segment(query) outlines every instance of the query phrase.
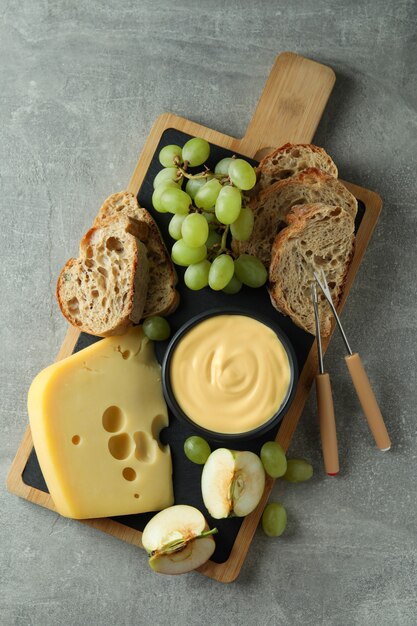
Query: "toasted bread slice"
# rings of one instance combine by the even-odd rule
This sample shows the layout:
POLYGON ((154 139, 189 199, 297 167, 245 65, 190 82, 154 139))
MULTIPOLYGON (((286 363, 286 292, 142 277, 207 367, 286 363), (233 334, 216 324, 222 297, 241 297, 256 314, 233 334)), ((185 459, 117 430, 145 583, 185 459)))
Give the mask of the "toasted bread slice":
POLYGON ((254 213, 254 227, 251 237, 245 242, 232 241, 233 251, 238 254, 245 253, 255 255, 268 267, 270 262, 271 254, 271 247, 276 235, 286 224, 286 217, 292 206, 304 204, 321 203, 340 206, 348 212, 354 219, 357 212, 357 200, 338 179, 316 168, 309 168, 287 179, 279 181, 264 190, 250 205, 254 213))
POLYGON ((264 157, 260 163, 257 169, 258 180, 255 188, 255 192, 251 194, 252 196, 258 194, 263 190, 276 182, 293 176, 306 169, 313 167, 328 173, 330 175, 337 178, 338 172, 336 165, 323 148, 310 144, 293 144, 287 143, 264 157))
POLYGON ((147 226, 147 233, 142 233, 142 240, 146 242, 149 264, 149 284, 147 298, 142 317, 148 317, 154 315, 168 315, 176 309, 179 303, 179 295, 175 287, 177 283, 177 276, 159 230, 153 218, 147 210, 139 206, 136 198, 131 192, 124 191, 113 194, 107 198, 101 207, 93 226, 101 224, 116 215, 126 215, 147 226))
POLYGON ((103 337, 124 333, 132 323, 139 323, 145 306, 149 276, 149 272, 146 247, 136 235, 141 234, 137 222, 126 216, 117 216, 89 230, 80 243, 79 259, 71 258, 61 271, 57 285, 57 298, 62 312, 69 322, 84 332, 103 337))
MULTIPOLYGON (((287 217, 288 226, 277 235, 273 244, 271 262, 269 272, 269 292, 273 306, 286 315, 290 316, 293 322, 311 334, 315 335, 315 320, 310 288, 311 283, 314 279, 313 271, 324 270, 334 303, 337 306, 341 296, 347 273, 354 251, 354 220, 350 214, 340 206, 332 206, 320 203, 293 207, 287 217)), ((319 308, 322 336, 329 336, 331 328, 331 311, 322 294, 319 294, 319 308)))

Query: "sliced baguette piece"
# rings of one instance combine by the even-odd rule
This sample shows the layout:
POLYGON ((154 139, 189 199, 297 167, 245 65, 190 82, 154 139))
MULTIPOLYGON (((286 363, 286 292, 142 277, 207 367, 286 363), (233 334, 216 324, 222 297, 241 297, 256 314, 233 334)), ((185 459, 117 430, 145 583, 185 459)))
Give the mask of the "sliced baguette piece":
POLYGON ((69 322, 84 332, 95 335, 105 337, 124 333, 131 324, 140 322, 145 305, 149 278, 149 270, 146 247, 137 236, 141 231, 136 221, 126 216, 117 216, 89 230, 80 243, 79 257, 70 259, 61 271, 57 284, 57 299, 62 312, 69 322))
MULTIPOLYGON (((311 334, 315 335, 315 321, 310 288, 311 283, 314 279, 313 272, 323 270, 326 277, 336 307, 340 299, 354 250, 354 221, 351 215, 340 206, 332 206, 320 203, 293 207, 287 218, 288 226, 277 235, 272 247, 272 256, 269 271, 269 284, 268 289, 273 306, 284 314, 289 315, 294 323, 311 334)), ((323 295, 319 291, 319 307, 322 337, 330 335, 332 315, 323 295)))
POLYGON ((168 315, 176 309, 179 303, 179 294, 175 288, 177 281, 177 275, 159 230, 153 218, 147 210, 139 206, 137 199, 131 192, 123 191, 110 195, 102 205, 93 226, 99 225, 116 215, 126 215, 138 221, 141 225, 145 224, 147 228, 147 235, 144 239, 148 251, 149 269, 149 284, 147 298, 143 313, 143 318, 155 315, 168 315))
POLYGON ((336 178, 338 174, 337 166, 323 148, 310 144, 295 144, 287 143, 264 157, 257 168, 257 174, 258 178, 255 190, 251 195, 255 195, 276 182, 293 176, 306 169, 313 167, 321 170, 336 178))
POLYGON ((356 199, 339 180, 323 171, 316 168, 309 168, 287 179, 279 181, 267 188, 255 199, 249 204, 254 214, 254 227, 251 237, 245 242, 232 241, 233 251, 238 254, 245 253, 255 255, 268 267, 270 262, 271 254, 271 247, 276 235, 286 224, 286 217, 292 206, 304 204, 321 203, 340 206, 348 212, 354 220, 356 216, 358 204, 356 199))

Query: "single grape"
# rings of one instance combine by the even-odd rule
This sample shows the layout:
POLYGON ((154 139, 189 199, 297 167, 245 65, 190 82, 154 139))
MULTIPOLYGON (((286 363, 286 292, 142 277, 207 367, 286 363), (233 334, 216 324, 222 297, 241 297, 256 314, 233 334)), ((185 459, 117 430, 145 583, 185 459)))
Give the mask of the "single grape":
POLYGON ((310 463, 303 459, 287 459, 287 469, 284 475, 284 479, 290 482, 295 483, 303 482, 308 480, 312 477, 313 473, 313 468, 310 463))
POLYGON ((186 184, 185 190, 192 199, 194 200, 196 193, 208 180, 207 176, 203 178, 194 178, 188 179, 187 183, 186 184))
POLYGON ((144 334, 152 341, 162 341, 168 339, 171 333, 170 325, 166 319, 162 317, 158 316, 153 316, 148 318, 144 321, 142 326, 144 334))
POLYGON ((152 197, 152 204, 155 209, 156 210, 161 213, 167 213, 162 207, 161 202, 161 197, 164 192, 168 187, 172 187, 179 188, 179 184, 171 180, 168 180, 158 185, 158 186, 154 191, 152 197))
POLYGON ((236 221, 241 211, 241 194, 238 188, 229 185, 222 187, 218 195, 215 206, 215 213, 218 220, 225 225, 231 224, 236 221))
POLYGON ((208 279, 211 263, 206 259, 198 263, 190 265, 186 270, 184 276, 184 281, 187 287, 192 290, 198 290, 202 289, 208 285, 208 279))
POLYGON ((184 145, 182 150, 182 154, 183 160, 188 162, 191 167, 201 166, 208 158, 210 153, 210 147, 209 143, 205 140, 200 138, 193 138, 188 141, 184 145))
POLYGON ((287 462, 284 450, 282 448, 276 441, 267 441, 262 447, 260 453, 260 457, 265 470, 268 475, 274 478, 280 477, 284 475, 287 469, 287 462))
POLYGON ((191 462, 202 465, 206 462, 211 452, 210 446, 206 440, 199 436, 191 436, 186 439, 184 443, 184 452, 187 457, 191 462))
POLYGON ((183 215, 175 214, 169 222, 168 231, 170 235, 173 239, 178 240, 182 238, 181 228, 183 223, 187 216, 183 215))
POLYGON ((206 243, 209 232, 209 226, 203 216, 198 213, 192 213, 186 217, 182 224, 181 233, 182 233, 182 237, 189 248, 197 248, 204 245, 206 243))
POLYGON ((169 180, 176 182, 183 182, 177 180, 177 175, 178 171, 176 167, 169 167, 163 169, 159 171, 154 180, 153 186, 155 190, 160 184, 169 180))
POLYGON ((252 255, 242 254, 235 261, 235 272, 238 279, 244 284, 253 288, 258 288, 265 284, 267 277, 267 271, 261 261, 252 255))
POLYGON ((242 286, 242 283, 234 274, 231 279, 227 285, 223 288, 223 292, 224 292, 230 295, 233 295, 237 293, 241 290, 242 286))
POLYGON ((179 239, 181 240, 175 242, 172 248, 171 255, 172 260, 178 265, 183 266, 187 266, 198 263, 206 258, 207 252, 206 246, 204 245, 194 248, 187 246, 183 239, 179 239))
POLYGON ((218 196, 222 189, 220 182, 216 179, 212 179, 204 184, 197 192, 194 199, 195 204, 198 208, 206 210, 212 208, 215 204, 218 196))
POLYGON ((180 147, 176 145, 168 145, 163 147, 159 154, 159 160, 162 165, 166 168, 175 166, 174 160, 177 156, 179 163, 182 163, 182 151, 180 147))
POLYGON ((167 212, 177 214, 184 215, 188 214, 190 207, 192 203, 191 199, 188 194, 181 190, 176 188, 168 187, 162 194, 160 200, 160 204, 163 209, 167 212))
POLYGON ((284 532, 287 522, 287 515, 286 510, 281 503, 269 503, 265 508, 262 517, 262 528, 266 535, 270 537, 278 537, 284 532))
POLYGON ((252 233, 254 224, 254 216, 252 210, 249 208, 242 208, 240 213, 236 221, 231 224, 231 233, 234 239, 238 241, 247 241, 250 237, 252 233))
POLYGON ((216 230, 212 229, 210 229, 206 244, 207 249, 211 249, 214 245, 220 244, 221 240, 221 236, 216 230))
POLYGON ((245 190, 249 190, 253 188, 256 183, 256 174, 254 168, 246 161, 242 159, 234 159, 229 168, 229 176, 234 185, 240 189, 245 190))
POLYGON ((225 288, 233 277, 234 267, 233 259, 229 256, 225 254, 221 254, 220 256, 216 257, 212 263, 209 274, 209 285, 213 290, 218 291, 225 288))
POLYGON ((228 175, 229 169, 231 162, 235 159, 231 158, 224 158, 216 164, 214 172, 217 174, 222 174, 226 176, 228 175))
POLYGON ((203 217, 205 218, 209 225, 211 225, 214 223, 216 223, 216 219, 215 214, 213 209, 213 212, 202 212, 203 217))

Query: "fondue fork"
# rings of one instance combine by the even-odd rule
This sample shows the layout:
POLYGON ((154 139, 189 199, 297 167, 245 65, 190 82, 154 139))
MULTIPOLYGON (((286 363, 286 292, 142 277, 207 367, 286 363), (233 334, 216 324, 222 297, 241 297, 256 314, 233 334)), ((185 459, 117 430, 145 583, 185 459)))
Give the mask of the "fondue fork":
POLYGON ((314 272, 314 276, 324 295, 331 309, 344 342, 348 353, 345 359, 351 378, 361 405, 377 447, 382 451, 388 451, 391 447, 391 442, 376 398, 360 357, 358 353, 353 353, 349 344, 333 302, 324 272, 322 269, 320 273, 314 272))
POLYGON ((334 409, 330 379, 329 374, 324 372, 324 368, 319 315, 316 283, 311 283, 311 291, 315 317, 317 348, 319 367, 319 373, 315 376, 317 405, 318 411, 320 432, 325 471, 330 476, 336 476, 339 472, 339 466, 338 449, 334 409))

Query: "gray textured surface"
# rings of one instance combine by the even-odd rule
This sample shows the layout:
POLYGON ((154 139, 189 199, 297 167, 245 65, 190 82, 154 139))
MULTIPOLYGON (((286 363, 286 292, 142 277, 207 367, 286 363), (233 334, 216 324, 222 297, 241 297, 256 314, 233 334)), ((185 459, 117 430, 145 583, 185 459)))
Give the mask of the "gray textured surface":
POLYGON ((309 485, 276 486, 274 496, 286 503, 289 514, 288 533, 277 541, 257 533, 238 582, 226 587, 195 574, 167 580, 149 572, 143 552, 7 494, 2 486, 0 498, 0 622, 6 626, 214 624, 410 626, 417 623, 416 584, 416 300, 416 57, 416 4, 412 0, 360 2, 284 2, 216 1, 174 3, 166 1, 76 2, 52 0, 0 0, 1 228, 0 236, 1 306, 1 484, 26 427, 25 394, 34 375, 54 358, 66 329, 54 299, 54 283, 61 265, 72 254, 102 199, 126 184, 155 116, 167 109, 238 137, 244 132, 276 53, 287 48, 333 66, 339 79, 315 139, 336 158, 342 177, 381 192, 385 208, 342 317, 353 345, 360 348, 382 404, 395 447, 388 455, 379 454, 374 448, 345 371, 340 340, 335 338, 326 360, 333 379, 343 472, 338 479, 323 479, 312 397, 309 401, 290 452, 312 459, 317 473, 309 485))

